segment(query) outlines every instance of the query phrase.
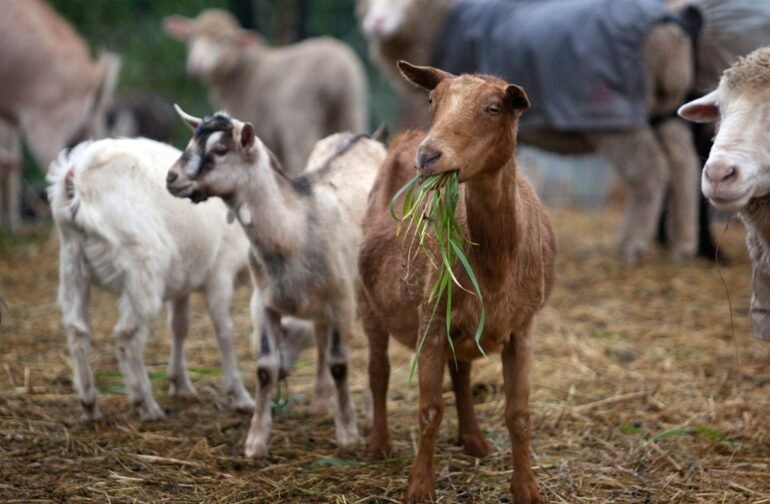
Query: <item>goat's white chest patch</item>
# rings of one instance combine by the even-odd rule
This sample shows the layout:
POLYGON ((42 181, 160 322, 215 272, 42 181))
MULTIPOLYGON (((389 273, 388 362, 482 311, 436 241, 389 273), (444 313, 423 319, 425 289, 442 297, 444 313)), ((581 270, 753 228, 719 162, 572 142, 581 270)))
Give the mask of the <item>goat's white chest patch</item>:
POLYGON ((245 206, 241 206, 238 211, 239 219, 243 225, 250 225, 252 222, 252 215, 249 209, 245 206))

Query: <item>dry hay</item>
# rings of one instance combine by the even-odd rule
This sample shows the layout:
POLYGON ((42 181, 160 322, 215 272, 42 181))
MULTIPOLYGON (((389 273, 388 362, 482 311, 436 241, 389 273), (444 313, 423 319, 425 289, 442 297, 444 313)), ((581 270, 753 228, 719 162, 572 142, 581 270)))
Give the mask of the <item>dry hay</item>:
MULTIPOLYGON (((613 258, 613 233, 619 217, 616 213, 559 212, 554 216, 560 241, 557 286, 537 328, 531 405, 535 472, 545 497, 552 503, 659 503, 770 502, 770 346, 753 340, 748 336, 749 267, 737 223, 721 239, 734 264, 721 270, 734 305, 734 337, 730 328, 730 309, 718 270, 705 262, 674 266, 660 253, 639 268, 628 268, 613 258)), ((241 454, 249 417, 222 409, 222 396, 216 391, 218 352, 199 299, 195 299, 188 358, 201 398, 193 402, 172 401, 165 393, 164 368, 169 349, 163 320, 156 322, 146 355, 159 401, 170 413, 167 420, 142 425, 129 415, 108 333, 116 314, 111 297, 98 292, 93 301, 94 366, 102 392, 99 398, 106 419, 95 425, 80 425, 77 399, 73 395, 66 346, 55 301, 57 256, 41 237, 4 250, 0 256, 0 294, 7 304, 0 339, 0 502, 398 502, 403 495, 416 439, 416 387, 407 383, 410 355, 394 343, 390 415, 396 458, 377 463, 367 462, 363 445, 350 454, 335 451, 332 418, 311 418, 306 411, 313 384, 313 352, 306 352, 282 393, 290 405, 277 412, 269 460, 246 461, 241 454)), ((438 495, 441 502, 506 502, 511 450, 504 425, 499 362, 494 357, 475 366, 474 385, 477 412, 495 453, 481 461, 464 455, 454 444, 456 421, 448 379, 445 388, 446 414, 437 446, 438 495)), ((236 315, 239 357, 250 389, 255 385, 254 360, 250 351, 246 287, 239 288, 236 315)), ((359 409, 365 384, 366 347, 362 336, 353 350, 352 386, 359 409)))

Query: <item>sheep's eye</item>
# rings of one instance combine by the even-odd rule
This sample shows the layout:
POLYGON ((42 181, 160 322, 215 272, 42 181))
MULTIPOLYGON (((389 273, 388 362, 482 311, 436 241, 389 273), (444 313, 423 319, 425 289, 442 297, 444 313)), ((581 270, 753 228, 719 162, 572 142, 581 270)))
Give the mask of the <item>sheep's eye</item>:
POLYGON ((492 115, 499 115, 502 110, 501 106, 497 103, 493 103, 489 105, 485 108, 486 112, 492 115))

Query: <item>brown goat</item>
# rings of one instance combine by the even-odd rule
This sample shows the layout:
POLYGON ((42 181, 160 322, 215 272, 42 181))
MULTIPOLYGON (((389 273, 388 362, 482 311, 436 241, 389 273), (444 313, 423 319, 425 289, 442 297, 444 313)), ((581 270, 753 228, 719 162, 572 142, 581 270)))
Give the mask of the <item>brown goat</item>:
MULTIPOLYGON (((466 245, 465 251, 480 286, 487 318, 480 344, 485 353, 501 351, 506 402, 505 419, 511 437, 514 469, 510 488, 518 504, 542 501, 530 466, 528 397, 531 360, 531 333, 535 316, 549 295, 553 284, 556 243, 550 221, 529 182, 517 171, 515 156, 517 126, 520 115, 529 108, 529 101, 522 88, 485 75, 456 76, 434 68, 414 66, 402 61, 398 66, 406 79, 430 92, 433 124, 428 134, 410 131, 394 141, 388 157, 381 167, 369 199, 359 264, 364 289, 361 298, 362 316, 370 347, 369 373, 374 409, 369 453, 376 458, 387 455, 391 450, 386 414, 386 398, 390 369, 387 352, 389 336, 414 349, 425 334, 418 358, 420 435, 418 453, 410 475, 407 502, 430 500, 434 492, 433 463, 434 442, 443 413, 442 388, 444 365, 448 362, 458 409, 459 441, 469 455, 484 456, 490 449, 481 432, 472 405, 470 381, 471 361, 482 356, 473 337, 480 317, 478 297, 456 288, 452 296, 451 331, 454 356, 448 344, 445 319, 438 315, 432 320, 433 303, 427 300, 437 272, 423 255, 417 255, 406 265, 408 245, 396 233, 398 225, 389 215, 389 203, 398 190, 414 176, 415 162, 422 175, 458 170, 461 183, 457 217, 467 238, 476 245, 466 245), (392 273, 408 269, 408 278, 392 273)), ((460 266, 453 272, 463 286, 471 282, 460 266)), ((438 306, 437 314, 445 313, 445 307, 438 306)))

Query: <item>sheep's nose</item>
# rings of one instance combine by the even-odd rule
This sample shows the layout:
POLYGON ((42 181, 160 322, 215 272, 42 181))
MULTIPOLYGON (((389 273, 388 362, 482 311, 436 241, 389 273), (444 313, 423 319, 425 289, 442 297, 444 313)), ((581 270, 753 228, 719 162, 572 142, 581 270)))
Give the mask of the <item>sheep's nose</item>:
POLYGON ((713 184, 723 184, 728 183, 737 178, 738 174, 738 169, 736 165, 724 162, 718 161, 716 162, 710 162, 706 164, 705 171, 706 178, 713 184))
POLYGON ((418 149, 417 156, 417 162, 418 168, 425 170, 430 168, 442 157, 442 152, 438 150, 428 146, 422 146, 418 149))
POLYGON ((177 179, 178 177, 177 173, 170 171, 169 171, 167 175, 166 180, 167 185, 174 183, 177 179))

